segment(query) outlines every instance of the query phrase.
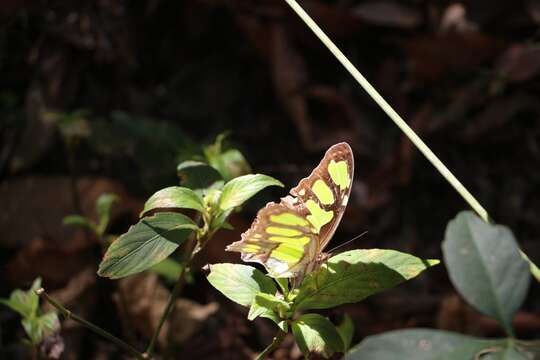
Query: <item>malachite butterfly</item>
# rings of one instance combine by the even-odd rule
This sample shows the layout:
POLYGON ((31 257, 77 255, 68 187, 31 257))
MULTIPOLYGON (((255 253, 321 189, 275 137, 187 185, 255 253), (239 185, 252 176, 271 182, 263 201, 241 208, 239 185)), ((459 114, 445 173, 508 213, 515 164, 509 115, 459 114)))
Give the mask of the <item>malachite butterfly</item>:
POLYGON ((290 195, 281 199, 280 203, 271 202, 258 212, 257 216, 250 229, 243 233, 240 240, 229 245, 226 250, 240 252, 242 260, 248 262, 257 262, 263 264, 271 276, 282 278, 294 278, 301 281, 304 275, 317 269, 328 256, 323 251, 335 232, 345 210, 350 195, 354 171, 354 160, 352 151, 349 145, 343 142, 330 147, 319 164, 308 177, 301 180, 297 186, 290 190, 290 195))

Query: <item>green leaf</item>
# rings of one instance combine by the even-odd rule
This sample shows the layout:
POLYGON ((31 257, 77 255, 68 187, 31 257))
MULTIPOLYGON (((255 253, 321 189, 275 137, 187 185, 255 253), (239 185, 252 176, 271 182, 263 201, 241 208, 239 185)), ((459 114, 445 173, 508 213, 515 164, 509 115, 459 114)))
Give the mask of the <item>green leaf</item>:
POLYGON ((209 163, 221 174, 226 181, 230 180, 237 177, 247 174, 251 172, 251 168, 243 155, 239 150, 235 149, 230 149, 217 156, 212 158, 208 158, 209 163))
POLYGON ((26 291, 23 291, 19 289, 14 290, 10 295, 9 299, 0 299, 0 303, 4 304, 20 314, 24 318, 36 317, 39 304, 39 297, 36 292, 41 286, 41 278, 37 277, 34 281, 30 289, 26 291))
POLYGON ((251 174, 235 178, 225 184, 220 198, 219 205, 222 210, 227 210, 241 205, 259 191, 269 186, 278 186, 283 187, 283 184, 279 181, 269 176, 260 174, 251 174))
POLYGON ((201 192, 206 189, 215 187, 223 183, 222 177, 216 169, 206 163, 188 160, 181 163, 177 166, 177 174, 180 179, 181 185, 190 189, 201 192))
POLYGON ((172 186, 173 187, 168 187, 158 191, 151 196, 146 202, 143 210, 140 215, 142 216, 152 210, 159 209, 171 209, 175 208, 182 209, 192 209, 204 213, 205 209, 202 198, 197 193, 190 189, 182 187, 172 186))
POLYGON ((287 278, 275 278, 274 280, 276 281, 282 292, 285 297, 287 297, 289 292, 289 279, 287 278))
MULTIPOLYGON (((287 321, 283 319, 278 315, 277 310, 275 311, 268 307, 267 308, 267 304, 260 303, 255 299, 251 305, 248 316, 248 320, 253 320, 258 317, 266 318, 272 320, 279 328, 285 332, 288 332, 288 328, 287 321)), ((259 293, 258 295, 265 293, 259 293)))
POLYGON ((167 280, 171 282, 177 281, 182 271, 183 265, 169 257, 151 267, 150 270, 162 276, 167 280))
POLYGON ((91 231, 94 232, 96 231, 97 225, 91 220, 83 216, 77 215, 68 215, 63 218, 63 224, 65 225, 82 227, 91 231))
POLYGON ((374 294, 397 285, 415 277, 428 268, 439 263, 439 260, 423 260, 411 255, 393 250, 375 249, 355 250, 344 252, 333 257, 316 272, 309 274, 304 280, 298 290, 295 300, 296 309, 322 309, 334 307, 346 303, 354 303, 374 294))
POLYGON ((460 212, 460 214, 448 224, 442 246, 444 258, 452 282, 464 298, 481 312, 497 319, 511 337, 513 333, 511 324, 513 316, 525 298, 530 280, 530 274, 527 262, 521 257, 517 244, 511 231, 505 226, 488 224, 471 212, 460 212))
POLYGON ((291 314, 287 314, 290 309, 290 304, 283 300, 272 294, 266 293, 257 293, 254 299, 248 315, 248 320, 254 320, 258 316, 259 316, 258 312, 261 312, 260 308, 265 308, 273 311, 281 319, 288 317, 291 314))
POLYGON ((52 311, 51 311, 37 318, 37 320, 39 324, 44 330, 50 332, 55 331, 58 329, 60 325, 58 317, 56 312, 52 311))
POLYGON ((292 323, 292 332, 299 347, 303 354, 307 357, 312 353, 316 353, 328 358, 335 352, 343 352, 343 342, 338 332, 333 324, 326 318, 318 314, 304 314, 292 323))
POLYGON ((207 278, 211 285, 232 301, 244 306, 250 306, 258 293, 276 294, 277 289, 275 284, 271 278, 267 277, 260 271, 253 267, 239 264, 222 263, 210 265, 210 272, 207 278))
POLYGON ((407 359, 422 360, 474 360, 476 355, 481 351, 487 348, 504 346, 506 339, 492 340, 476 338, 445 331, 421 329, 414 329, 410 330, 401 330, 388 332, 381 335, 377 335, 368 337, 358 345, 352 348, 348 354, 344 357, 344 360, 364 360, 368 359, 385 360, 407 359))
POLYGON ((350 316, 346 314, 345 315, 343 319, 343 320, 336 328, 338 332, 342 339, 344 346, 344 351, 347 351, 351 345, 354 334, 354 324, 350 316))
POLYGON ((50 312, 46 314, 39 317, 24 318, 21 322, 25 331, 29 338, 31 343, 35 345, 39 344, 43 339, 44 335, 53 332, 59 328, 59 322, 56 312, 50 312))
POLYGON ((489 349, 490 351, 480 357, 481 360, 520 360, 537 359, 537 357, 532 356, 528 357, 521 353, 516 349, 512 346, 508 346, 508 347, 500 349, 496 348, 492 349, 489 349))
POLYGON ((191 219, 179 213, 162 212, 150 217, 144 218, 117 239, 109 246, 99 267, 98 275, 115 279, 120 278, 146 270, 169 256, 187 237, 192 231, 198 229, 191 219))
POLYGON ((220 173, 224 180, 228 181, 239 176, 247 174, 251 172, 251 168, 242 153, 236 149, 223 150, 223 143, 228 135, 227 133, 222 133, 217 136, 214 144, 209 145, 203 150, 208 163, 220 173))
POLYGON ((104 234, 110 220, 111 209, 113 204, 119 200, 118 194, 110 193, 104 193, 97 198, 96 205, 96 210, 98 217, 98 233, 100 236, 104 234))

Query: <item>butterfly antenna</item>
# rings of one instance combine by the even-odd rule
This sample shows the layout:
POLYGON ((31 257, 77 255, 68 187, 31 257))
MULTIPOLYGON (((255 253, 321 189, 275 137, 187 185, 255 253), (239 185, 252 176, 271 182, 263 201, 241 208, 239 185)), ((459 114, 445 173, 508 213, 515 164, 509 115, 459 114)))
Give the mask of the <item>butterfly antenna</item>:
POLYGON ((356 236, 350 240, 349 240, 344 243, 339 245, 328 251, 328 255, 329 254, 336 252, 334 251, 345 246, 353 242, 359 238, 367 234, 368 232, 369 231, 365 231, 359 235, 356 236))

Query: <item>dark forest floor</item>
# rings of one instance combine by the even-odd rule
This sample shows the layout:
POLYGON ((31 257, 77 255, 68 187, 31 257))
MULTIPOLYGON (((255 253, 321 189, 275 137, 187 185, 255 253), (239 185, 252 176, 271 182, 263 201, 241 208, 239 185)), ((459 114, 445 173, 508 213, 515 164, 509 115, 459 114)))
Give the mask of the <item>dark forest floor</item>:
MULTIPOLYGON (((281 1, 215 0, 116 2, 104 0, 67 2, 8 0, 0 9, 0 199, 3 209, 0 219, 0 297, 6 297, 15 288, 26 288, 39 275, 52 293, 75 311, 142 348, 156 325, 172 284, 149 273, 115 282, 95 276, 102 249, 93 237, 62 225, 62 217, 75 212, 73 179, 83 215, 93 216, 96 197, 111 190, 122 197, 113 214, 110 232, 120 234, 135 222, 146 198, 161 187, 176 184, 175 164, 193 148, 210 142, 222 131, 231 131, 230 141, 242 150, 255 171, 274 176, 290 188, 309 173, 327 147, 339 141, 349 141, 356 154, 356 174, 351 201, 331 245, 337 245, 368 229, 369 233, 348 248, 394 248, 425 258, 441 258, 440 246, 447 222, 467 205, 358 86, 286 6, 281 1)), ((447 1, 402 1, 304 0, 305 7, 373 84, 455 173, 499 223, 510 226, 530 259, 540 263, 540 47, 540 6, 536 1, 475 0, 460 4, 447 1)), ((368 335, 405 327, 432 327, 482 336, 497 336, 503 332, 495 323, 473 310, 458 297, 441 265, 411 282, 358 303, 324 313, 337 320, 346 312, 356 323, 355 343, 368 335)), ((246 311, 218 294, 198 271, 178 302, 178 310, 162 341, 179 344, 169 357, 187 359, 249 359, 270 342, 275 330, 267 319, 248 322, 246 311)), ((208 263, 240 260, 236 254, 224 253, 224 246, 238 239, 265 201, 276 200, 285 192, 270 191, 251 201, 242 213, 234 217, 235 230, 220 232, 200 257, 194 269, 208 263)), ((121 359, 117 348, 67 320, 61 334, 66 345, 63 359, 121 359)), ((514 320, 519 337, 540 337, 540 287, 533 283, 525 308, 514 320)), ((18 344, 23 332, 17 316, 4 307, 0 308, 1 343, 10 358, 24 357, 18 344)), ((274 359, 295 359, 302 356, 289 337, 274 355, 274 359)))

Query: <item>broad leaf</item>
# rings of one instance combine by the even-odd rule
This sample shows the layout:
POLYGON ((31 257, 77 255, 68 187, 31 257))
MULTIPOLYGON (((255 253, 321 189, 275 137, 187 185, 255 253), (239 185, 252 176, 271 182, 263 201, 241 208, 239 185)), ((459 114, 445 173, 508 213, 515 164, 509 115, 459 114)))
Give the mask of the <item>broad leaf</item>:
POLYGON ((141 219, 137 224, 133 226, 124 234, 111 243, 100 265, 98 275, 115 279, 120 278, 146 270, 169 256, 187 237, 197 227, 190 218, 178 213, 162 212, 150 217, 141 219))
POLYGON ((343 352, 343 342, 338 332, 333 324, 326 318, 317 314, 304 314, 292 323, 292 328, 293 334, 298 345, 303 354, 307 357, 312 353, 319 354, 327 358, 336 352, 343 352))
POLYGON ((431 266, 438 264, 439 260, 423 260, 411 255, 393 250, 375 249, 368 250, 353 250, 339 254, 331 258, 316 272, 309 274, 302 283, 295 299, 296 309, 322 309, 334 307, 346 303, 354 303, 374 294, 397 285, 416 276, 431 266))
POLYGON ((244 306, 250 306, 258 293, 275 294, 277 290, 275 284, 271 278, 267 277, 260 271, 253 267, 247 265, 223 263, 210 265, 210 272, 207 278, 211 285, 232 301, 244 306))
POLYGON ((243 154, 238 149, 233 149, 223 150, 223 143, 229 133, 222 133, 217 136, 214 143, 205 147, 204 152, 206 158, 210 165, 220 173, 225 181, 228 181, 236 177, 250 173, 251 169, 243 154))
POLYGON ((465 299, 480 311, 497 319, 511 336, 513 332, 511 325, 513 315, 522 303, 526 295, 530 279, 530 274, 527 262, 521 256, 517 244, 511 231, 506 226, 487 224, 471 212, 461 212, 455 219, 449 222, 442 247, 445 260, 451 281, 465 299))
POLYGON ((351 345, 354 334, 354 324, 350 316, 346 314, 345 315, 343 319, 343 320, 336 328, 338 332, 342 339, 344 347, 344 351, 347 351, 351 345))
POLYGON ((190 188, 190 189, 201 192, 206 189, 214 187, 223 182, 222 177, 216 169, 206 163, 195 161, 184 161, 177 166, 177 173, 180 180, 180 184, 184 187, 190 188))
MULTIPOLYGON (((258 317, 266 318, 272 320, 279 328, 285 332, 288 332, 288 328, 287 321, 281 318, 278 314, 279 309, 273 310, 262 302, 257 302, 257 297, 260 297, 260 295, 265 293, 259 293, 251 305, 248 316, 248 320, 253 320, 258 317)), ((264 294, 270 296, 272 295, 266 294, 264 294)))
POLYGON ((184 209, 192 209, 202 213, 206 211, 204 205, 202 198, 197 193, 190 189, 182 187, 172 186, 158 191, 151 196, 146 202, 143 210, 141 213, 142 216, 152 210, 159 209, 171 209, 175 208, 184 209))
POLYGON ((251 169, 244 156, 239 150, 235 149, 230 149, 212 158, 208 159, 210 164, 217 169, 226 181, 234 178, 240 176, 250 173, 251 169))
POLYGON ((364 360, 368 359, 385 360, 407 359, 422 360, 474 360, 476 355, 485 349, 493 347, 501 347, 505 345, 506 340, 495 340, 481 339, 444 331, 421 329, 414 329, 410 330, 401 330, 388 332, 381 335, 370 336, 360 343, 351 349, 349 353, 345 356, 344 360, 364 360))
POLYGON ((486 350, 486 354, 479 359, 484 360, 523 360, 536 359, 538 358, 531 354, 531 357, 526 356, 526 355, 519 352, 518 350, 511 346, 504 348, 495 348, 486 350))
POLYGON ((265 308, 271 310, 281 318, 285 318, 288 314, 287 313, 290 309, 290 304, 272 294, 266 293, 259 293, 255 296, 247 319, 252 320, 259 316, 258 312, 262 312, 261 308, 265 308))
POLYGON ((219 205, 222 210, 227 210, 241 205, 250 198, 261 190, 269 186, 278 186, 283 187, 283 184, 279 181, 269 176, 260 174, 251 174, 235 178, 226 183, 224 187, 220 198, 219 205))

